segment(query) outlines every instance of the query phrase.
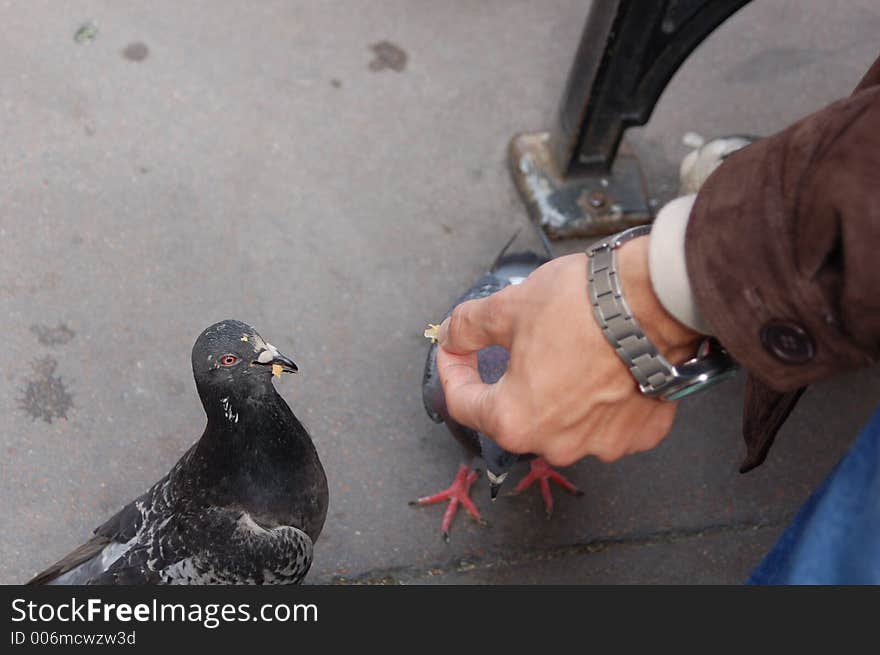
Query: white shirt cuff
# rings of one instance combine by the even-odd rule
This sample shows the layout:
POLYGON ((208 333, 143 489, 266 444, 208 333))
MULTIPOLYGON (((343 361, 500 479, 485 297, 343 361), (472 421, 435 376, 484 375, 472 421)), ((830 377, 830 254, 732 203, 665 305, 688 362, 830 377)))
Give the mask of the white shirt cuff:
POLYGON ((649 240, 649 266, 651 282, 656 295, 666 310, 681 323, 700 333, 710 335, 712 330, 705 321, 697 308, 687 271, 685 253, 685 235, 690 213, 696 198, 696 194, 678 197, 664 206, 655 218, 649 240))

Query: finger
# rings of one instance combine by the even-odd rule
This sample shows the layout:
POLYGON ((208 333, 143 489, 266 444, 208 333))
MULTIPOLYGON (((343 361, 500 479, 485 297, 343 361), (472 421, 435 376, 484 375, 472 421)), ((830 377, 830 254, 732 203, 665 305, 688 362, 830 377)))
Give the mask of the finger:
POLYGON ((512 313, 510 303, 512 286, 487 297, 466 301, 455 308, 450 317, 443 321, 439 329, 438 338, 441 347, 452 353, 463 354, 471 353, 492 345, 499 345, 509 349, 512 338, 512 313))
POLYGON ((450 415, 457 421, 490 436, 494 434, 492 427, 497 421, 494 415, 497 385, 485 384, 480 377, 476 353, 465 355, 457 355, 440 348, 437 352, 437 368, 443 388, 447 407, 450 415))

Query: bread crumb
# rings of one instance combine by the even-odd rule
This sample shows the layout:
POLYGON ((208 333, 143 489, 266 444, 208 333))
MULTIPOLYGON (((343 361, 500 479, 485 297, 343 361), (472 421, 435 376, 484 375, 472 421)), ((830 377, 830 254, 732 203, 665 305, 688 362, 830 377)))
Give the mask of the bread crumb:
POLYGON ((429 322, 427 329, 424 330, 424 337, 431 340, 432 344, 437 343, 439 336, 439 325, 431 324, 429 322))

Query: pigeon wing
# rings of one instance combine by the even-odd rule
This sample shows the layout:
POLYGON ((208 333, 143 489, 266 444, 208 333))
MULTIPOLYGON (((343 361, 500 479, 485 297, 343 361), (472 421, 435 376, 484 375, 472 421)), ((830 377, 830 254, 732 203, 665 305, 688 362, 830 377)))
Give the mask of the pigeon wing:
POLYGON ((237 522, 237 528, 233 533, 231 540, 210 557, 202 557, 203 561, 218 578, 217 582, 228 584, 299 584, 311 567, 313 556, 313 542, 305 532, 296 527, 287 525, 266 528, 258 524, 246 513, 242 513, 237 522))
POLYGON ((87 584, 93 576, 105 569, 115 558, 105 561, 108 555, 121 555, 125 550, 125 546, 136 534, 142 519, 142 513, 140 509, 149 498, 152 490, 122 508, 119 512, 95 530, 93 537, 60 560, 28 581, 27 585, 38 585, 51 584, 63 575, 65 584, 87 584), (72 572, 79 568, 82 575, 72 572))
POLYGON ((296 527, 285 525, 264 528, 245 511, 218 507, 198 509, 195 515, 178 515, 154 531, 149 542, 130 550, 92 583, 117 585, 136 584, 297 584, 304 578, 312 563, 313 542, 305 532, 296 527))
POLYGON ((111 543, 110 539, 101 535, 96 535, 87 542, 81 545, 63 558, 35 576, 25 584, 30 585, 42 585, 49 584, 60 576, 69 572, 92 560, 102 553, 105 547, 111 543))
POLYGON ((137 535, 143 524, 146 510, 154 510, 167 502, 167 491, 173 478, 185 464, 193 450, 192 447, 165 476, 146 492, 124 507, 94 531, 94 536, 69 554, 28 581, 27 585, 40 585, 57 583, 68 584, 85 584, 94 582, 94 578, 104 572, 118 559, 127 552, 132 541, 137 535))

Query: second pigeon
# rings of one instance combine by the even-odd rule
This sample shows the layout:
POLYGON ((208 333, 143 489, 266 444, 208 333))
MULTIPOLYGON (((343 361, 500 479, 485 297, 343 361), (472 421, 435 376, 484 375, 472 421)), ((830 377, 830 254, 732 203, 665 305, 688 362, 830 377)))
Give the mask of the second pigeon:
POLYGON ((208 420, 203 435, 162 479, 98 528, 90 540, 32 579, 28 584, 299 584, 311 566, 314 544, 322 530, 328 507, 328 482, 311 438, 272 383, 273 376, 297 371, 296 364, 263 339, 252 326, 228 319, 210 326, 198 338, 192 350, 192 366, 197 388, 208 420))

